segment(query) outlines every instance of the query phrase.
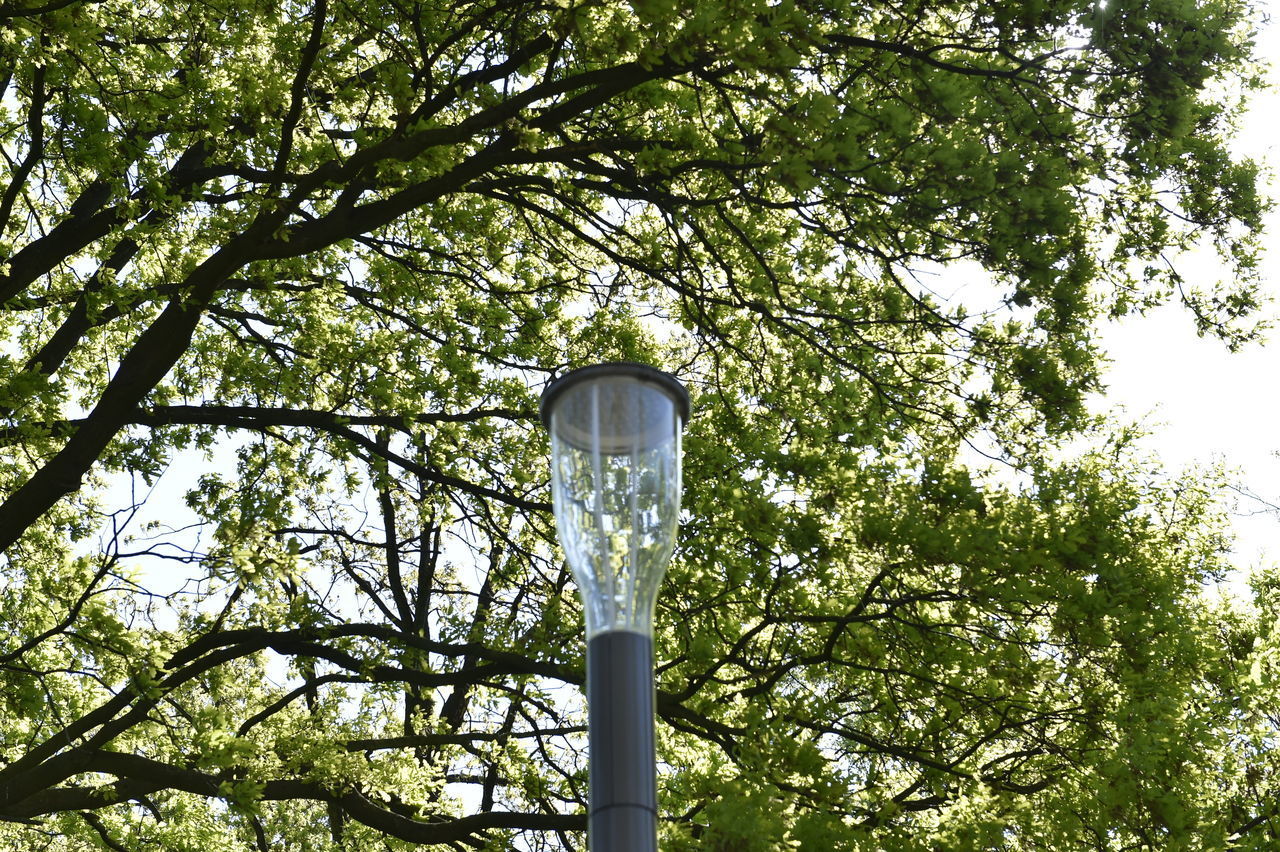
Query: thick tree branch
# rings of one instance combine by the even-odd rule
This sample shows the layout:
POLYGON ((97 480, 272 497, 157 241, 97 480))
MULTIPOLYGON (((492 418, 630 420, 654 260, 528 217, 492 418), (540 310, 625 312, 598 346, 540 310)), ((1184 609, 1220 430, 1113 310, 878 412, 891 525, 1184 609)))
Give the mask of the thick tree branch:
POLYGON ((4 234, 7 230, 14 203, 20 194, 32 169, 44 154, 44 129, 45 111, 48 101, 48 92, 45 85, 47 70, 45 65, 39 65, 32 74, 32 91, 28 109, 27 132, 27 154, 12 172, 9 183, 0 199, 0 235, 4 234))
MULTIPOLYGON (((585 815, 493 812, 423 821, 379 804, 356 791, 334 793, 316 784, 295 780, 266 780, 262 785, 261 801, 289 801, 308 800, 338 804, 351 816, 364 824, 406 841, 424 844, 442 844, 479 836, 496 829, 537 830, 581 830, 585 825, 585 815)), ((121 780, 103 787, 60 787, 38 792, 18 804, 0 808, 0 820, 27 821, 49 814, 73 811, 94 811, 167 789, 213 798, 224 797, 219 785, 227 778, 178 767, 136 755, 114 752, 99 752, 83 756, 81 771, 113 774, 121 780)))
POLYGON ((38 16, 74 5, 77 3, 94 4, 103 0, 51 0, 51 2, 39 6, 23 7, 13 3, 0 4, 0 19, 38 16))

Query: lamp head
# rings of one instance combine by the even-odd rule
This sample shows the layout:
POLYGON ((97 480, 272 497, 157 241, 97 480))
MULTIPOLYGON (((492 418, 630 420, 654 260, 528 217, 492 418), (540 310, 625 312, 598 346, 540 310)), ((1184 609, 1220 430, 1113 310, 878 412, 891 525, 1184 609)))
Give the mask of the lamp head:
POLYGON ((588 638, 607 630, 625 630, 650 635, 658 587, 675 543, 681 490, 680 443, 682 429, 690 414, 689 394, 676 378, 655 368, 635 363, 610 363, 578 369, 552 382, 543 393, 539 412, 552 437, 552 495, 559 537, 581 593, 586 611, 588 638))

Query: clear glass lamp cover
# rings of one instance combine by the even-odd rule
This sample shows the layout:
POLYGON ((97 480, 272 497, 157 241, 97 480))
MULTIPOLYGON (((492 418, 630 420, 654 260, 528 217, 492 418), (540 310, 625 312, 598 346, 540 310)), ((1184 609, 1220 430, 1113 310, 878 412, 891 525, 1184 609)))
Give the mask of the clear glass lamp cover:
POLYGON ((619 365, 632 368, 631 374, 609 372, 619 364, 586 369, 548 404, 546 418, 551 431, 553 504, 560 540, 584 602, 587 640, 605 631, 628 631, 652 636, 653 611, 660 583, 673 549, 678 523, 681 489, 681 432, 687 413, 687 395, 681 404, 670 385, 684 393, 673 377, 638 365, 619 365), (667 381, 645 381, 645 370, 667 381))

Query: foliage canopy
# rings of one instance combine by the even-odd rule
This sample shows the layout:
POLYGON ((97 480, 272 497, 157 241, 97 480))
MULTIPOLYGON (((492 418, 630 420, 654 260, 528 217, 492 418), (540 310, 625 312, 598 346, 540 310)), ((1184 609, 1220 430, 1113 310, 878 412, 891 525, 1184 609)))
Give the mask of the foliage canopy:
POLYGON ((320 0, 0 0, 0 698, 0 844, 23 849, 581 849, 585 790, 580 610, 556 548, 546 501, 546 442, 534 419, 535 396, 555 373, 592 361, 626 359, 664 365, 691 385, 697 413, 687 433, 684 532, 659 605, 658 686, 664 850, 1275 848, 1277 595, 1264 581, 1254 614, 1213 609, 1200 590, 1227 567, 1214 493, 1201 481, 1167 481, 1136 458, 1123 429, 1067 462, 1054 448, 1098 424, 1084 402, 1099 385, 1096 323, 1174 298, 1232 345, 1249 337, 1254 239, 1261 212, 1254 167, 1226 149, 1237 93, 1252 87, 1249 6, 1236 0, 1021 3, 599 0, 439 2, 320 0), (1167 259, 1205 239, 1223 253, 1233 284, 1193 288, 1167 259), (930 289, 956 275, 974 283, 965 299, 930 289), (985 448, 1010 476, 980 469, 973 447, 985 448))

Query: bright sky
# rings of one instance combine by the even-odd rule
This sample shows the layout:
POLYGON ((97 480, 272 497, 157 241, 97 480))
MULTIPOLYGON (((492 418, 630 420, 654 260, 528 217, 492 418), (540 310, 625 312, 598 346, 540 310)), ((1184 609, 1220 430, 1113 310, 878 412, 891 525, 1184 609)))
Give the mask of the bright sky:
MULTIPOLYGON (((1237 469, 1242 487, 1276 504, 1280 502, 1280 403, 1277 399, 1277 378, 1280 374, 1280 213, 1268 217, 1267 251, 1262 268, 1267 292, 1276 302, 1268 307, 1268 315, 1278 318, 1267 342, 1233 354, 1215 340, 1198 338, 1187 312, 1169 308, 1116 325, 1103 338, 1114 362, 1109 374, 1107 400, 1123 407, 1132 418, 1142 418, 1155 431, 1150 445, 1171 468, 1220 462, 1237 469)), ((1269 196, 1280 197, 1280 182, 1273 173, 1280 171, 1280 69, 1272 67, 1269 76, 1273 90, 1255 97, 1236 149, 1263 163, 1271 174, 1269 196)), ((1236 564, 1245 569, 1280 559, 1280 517, 1255 500, 1241 499, 1238 507, 1236 564)), ((1280 0, 1268 0, 1260 5, 1278 19, 1259 35, 1259 56, 1280 65, 1280 0)), ((1221 274, 1213 258, 1193 258, 1185 269, 1195 277, 1221 274)))

